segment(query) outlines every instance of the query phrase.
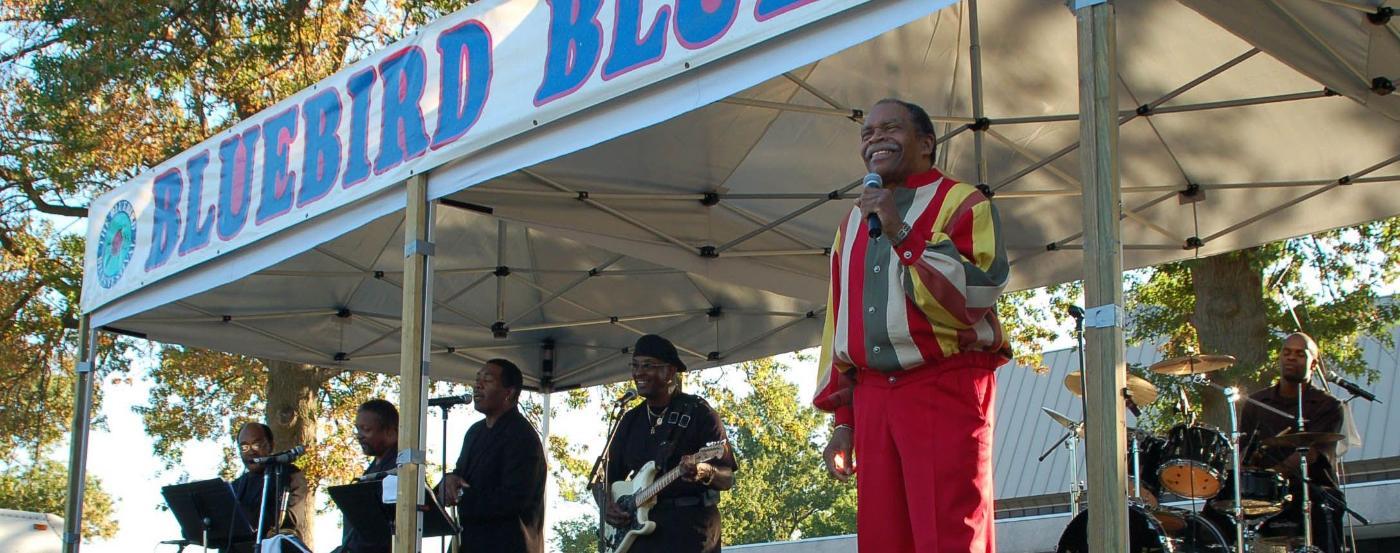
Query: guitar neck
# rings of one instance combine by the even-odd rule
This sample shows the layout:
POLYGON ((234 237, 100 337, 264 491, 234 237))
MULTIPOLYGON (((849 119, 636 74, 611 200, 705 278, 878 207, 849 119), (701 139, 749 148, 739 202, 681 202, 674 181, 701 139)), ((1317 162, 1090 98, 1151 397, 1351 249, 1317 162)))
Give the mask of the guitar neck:
POLYGON ((664 474, 642 490, 634 495, 636 505, 644 505, 663 490, 680 477, 680 468, 676 467, 664 474))

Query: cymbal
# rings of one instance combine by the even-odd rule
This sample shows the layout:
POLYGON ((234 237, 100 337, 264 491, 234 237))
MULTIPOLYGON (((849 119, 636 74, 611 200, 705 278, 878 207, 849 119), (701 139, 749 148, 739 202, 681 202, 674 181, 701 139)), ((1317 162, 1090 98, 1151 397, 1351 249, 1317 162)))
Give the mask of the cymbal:
POLYGON ((1332 444, 1345 439, 1345 434, 1325 432, 1293 432, 1288 434, 1265 438, 1261 441, 1263 445, 1275 447, 1297 447, 1332 444))
MULTIPOLYGON (((1145 406, 1155 401, 1158 396, 1157 389, 1152 383, 1141 377, 1128 373, 1127 378, 1127 388, 1129 396, 1137 406, 1145 406)), ((1082 380, 1080 371, 1073 371, 1066 376, 1064 383, 1067 389, 1076 396, 1083 396, 1082 380)))
POLYGON ((1042 407, 1043 412, 1055 421, 1067 429, 1073 431, 1080 432, 1080 428, 1079 423, 1056 411, 1047 407, 1042 407))
POLYGON ((1236 363, 1236 358, 1228 355, 1191 355, 1173 358, 1161 361, 1152 365, 1149 370, 1158 374, 1180 376, 1210 372, 1226 368, 1236 363))

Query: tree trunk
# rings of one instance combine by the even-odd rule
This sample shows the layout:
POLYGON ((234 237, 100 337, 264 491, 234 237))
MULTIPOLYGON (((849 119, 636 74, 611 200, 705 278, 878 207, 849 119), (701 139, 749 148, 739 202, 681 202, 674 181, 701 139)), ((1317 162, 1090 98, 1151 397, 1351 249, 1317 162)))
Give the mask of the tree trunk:
MULTIPOLYGON (((1189 262, 1195 296, 1195 306, 1191 321, 1196 330, 1202 354, 1231 354, 1238 360, 1232 368, 1207 374, 1211 381, 1223 386, 1239 386, 1245 395, 1258 387, 1254 377, 1268 360, 1268 321, 1262 272, 1259 263, 1260 250, 1256 247, 1245 250, 1213 256, 1189 262)), ((1222 429, 1228 429, 1227 404, 1222 394, 1212 389, 1200 390, 1203 421, 1222 429)))
MULTIPOLYGON (((311 446, 317 442, 316 424, 320 413, 320 405, 317 395, 331 372, 317 367, 268 359, 259 359, 268 369, 266 397, 266 419, 275 436, 274 451, 282 451, 298 445, 311 446)), ((300 530, 306 545, 314 550, 313 533, 317 488, 312 480, 308 479, 308 498, 293 514, 301 524, 300 530)))

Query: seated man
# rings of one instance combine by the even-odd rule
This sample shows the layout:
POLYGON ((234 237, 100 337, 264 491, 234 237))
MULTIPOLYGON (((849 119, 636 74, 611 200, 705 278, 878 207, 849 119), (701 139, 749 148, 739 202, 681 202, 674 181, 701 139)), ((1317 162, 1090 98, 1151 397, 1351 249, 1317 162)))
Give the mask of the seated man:
MULTIPOLYGON (((255 422, 247 422, 241 426, 236 436, 240 456, 246 471, 231 483, 235 495, 248 521, 256 528, 260 521, 259 506, 263 504, 263 490, 267 466, 252 461, 256 458, 272 455, 274 440, 271 428, 264 424, 255 422)), ((282 532, 303 539, 299 514, 303 511, 308 489, 304 473, 296 465, 285 464, 268 495, 262 517, 265 538, 282 532), (283 492, 287 494, 286 503, 279 517, 277 506, 283 492)), ((233 552, 252 551, 254 544, 234 544, 233 552)))
MULTIPOLYGON (((355 421, 355 436, 361 447, 364 454, 374 459, 364 472, 363 481, 381 481, 397 464, 395 451, 398 443, 398 429, 399 415, 394 405, 384 399, 372 399, 362 404, 358 409, 355 421)), ((343 545, 335 551, 339 553, 391 553, 391 539, 382 542, 370 540, 358 533, 346 522, 343 527, 343 545)))

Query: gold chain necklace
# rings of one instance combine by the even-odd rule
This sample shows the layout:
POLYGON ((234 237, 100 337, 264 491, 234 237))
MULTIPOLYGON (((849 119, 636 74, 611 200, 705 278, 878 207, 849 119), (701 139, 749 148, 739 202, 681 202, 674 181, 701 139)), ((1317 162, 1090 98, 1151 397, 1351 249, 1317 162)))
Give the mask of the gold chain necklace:
POLYGON ((652 411, 649 405, 645 405, 650 422, 653 418, 655 422, 651 423, 650 434, 654 435, 656 431, 664 421, 664 417, 669 409, 669 405, 661 410, 659 414, 652 411))

